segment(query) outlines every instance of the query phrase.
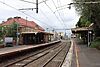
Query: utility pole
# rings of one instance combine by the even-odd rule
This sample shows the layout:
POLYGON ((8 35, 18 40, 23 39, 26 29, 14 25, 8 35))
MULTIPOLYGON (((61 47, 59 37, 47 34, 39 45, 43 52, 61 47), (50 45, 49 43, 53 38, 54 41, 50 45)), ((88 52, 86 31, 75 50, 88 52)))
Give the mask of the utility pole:
POLYGON ((36 13, 38 13, 38 0, 36 0, 36 13))
POLYGON ((17 40, 16 44, 18 47, 18 39, 19 41, 18 36, 18 22, 17 25, 17 34, 16 32, 17 36, 17 40))
MULTIPOLYGON (((36 4, 36 7, 34 8, 23 8, 18 10, 31 10, 36 9, 36 13, 38 13, 38 3, 39 5, 38 0, 35 1, 37 2, 33 4, 36 4)), ((29 2, 27 1, 26 1, 24 2, 29 2)), ((23 1, 24 0, 22 0, 22 1, 23 1)), ((32 3, 32 2, 31 1, 31 3, 32 3)))
POLYGON ((27 31, 27 16, 26 18, 26 33, 27 31))

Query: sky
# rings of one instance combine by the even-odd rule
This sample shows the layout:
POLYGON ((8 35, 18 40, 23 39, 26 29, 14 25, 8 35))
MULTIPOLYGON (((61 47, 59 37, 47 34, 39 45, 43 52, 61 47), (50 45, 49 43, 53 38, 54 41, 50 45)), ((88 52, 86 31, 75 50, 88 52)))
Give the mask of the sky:
POLYGON ((71 9, 66 8, 69 7, 68 4, 73 2, 70 0, 38 0, 39 2, 38 13, 36 13, 36 9, 30 10, 18 10, 21 9, 32 8, 36 8, 36 0, 0 0, 0 22, 8 20, 6 19, 10 17, 14 17, 18 16, 24 18, 25 20, 27 16, 27 20, 32 21, 34 21, 45 29, 45 30, 50 31, 54 29, 55 30, 61 32, 67 32, 65 33, 69 34, 72 32, 69 30, 63 30, 66 29, 70 29, 75 27, 75 25, 79 19, 79 16, 75 10, 75 8, 72 4, 71 9), (44 1, 46 2, 43 2, 44 1))

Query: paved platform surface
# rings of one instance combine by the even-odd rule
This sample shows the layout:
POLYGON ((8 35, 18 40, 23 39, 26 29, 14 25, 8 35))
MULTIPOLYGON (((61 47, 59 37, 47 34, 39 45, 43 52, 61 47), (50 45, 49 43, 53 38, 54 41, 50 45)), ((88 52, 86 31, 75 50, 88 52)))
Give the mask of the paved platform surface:
POLYGON ((47 43, 41 44, 27 45, 20 45, 12 47, 10 47, 0 48, 0 56, 4 55, 15 52, 25 50, 38 47, 44 46, 55 43, 60 42, 60 40, 51 42, 47 43))
POLYGON ((19 46, 10 47, 0 48, 0 55, 13 52, 21 50, 28 49, 33 47, 33 45, 17 45, 19 46))
POLYGON ((73 39, 74 43, 74 51, 72 52, 74 52, 72 60, 72 64, 71 67, 100 67, 100 50, 98 50, 94 48, 87 47, 85 44, 79 43, 80 42, 76 39, 73 39))

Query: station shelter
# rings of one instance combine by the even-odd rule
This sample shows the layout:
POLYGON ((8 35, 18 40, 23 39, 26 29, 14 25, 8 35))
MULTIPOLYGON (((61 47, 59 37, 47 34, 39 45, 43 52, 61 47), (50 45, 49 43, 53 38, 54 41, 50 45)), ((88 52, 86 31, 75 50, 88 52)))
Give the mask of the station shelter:
POLYGON ((88 47, 93 39, 93 28, 91 27, 80 27, 78 28, 73 28, 71 29, 72 33, 76 35, 77 37, 77 34, 80 34, 80 37, 82 37, 85 44, 86 42, 88 45, 88 47))
POLYGON ((19 39, 20 39, 19 42, 19 44, 23 44, 26 45, 31 44, 29 45, 34 44, 47 43, 47 42, 52 41, 53 35, 52 33, 42 32, 22 32, 19 39))

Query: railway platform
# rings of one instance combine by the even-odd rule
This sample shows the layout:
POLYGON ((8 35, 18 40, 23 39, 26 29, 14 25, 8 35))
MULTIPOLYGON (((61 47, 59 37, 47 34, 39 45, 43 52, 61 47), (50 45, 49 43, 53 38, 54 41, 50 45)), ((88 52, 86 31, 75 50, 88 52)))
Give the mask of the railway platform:
POLYGON ((26 51, 27 50, 36 48, 41 47, 55 43, 60 42, 60 40, 58 41, 56 41, 48 43, 41 44, 35 45, 20 45, 12 47, 10 47, 0 48, 0 58, 7 56, 10 56, 12 54, 17 53, 17 54, 21 52, 22 51, 26 51))
POLYGON ((73 40, 74 48, 73 52, 73 56, 72 60, 73 58, 71 67, 100 67, 100 50, 98 50, 94 48, 92 48, 88 47, 84 44, 78 42, 80 41, 74 38, 73 40))

